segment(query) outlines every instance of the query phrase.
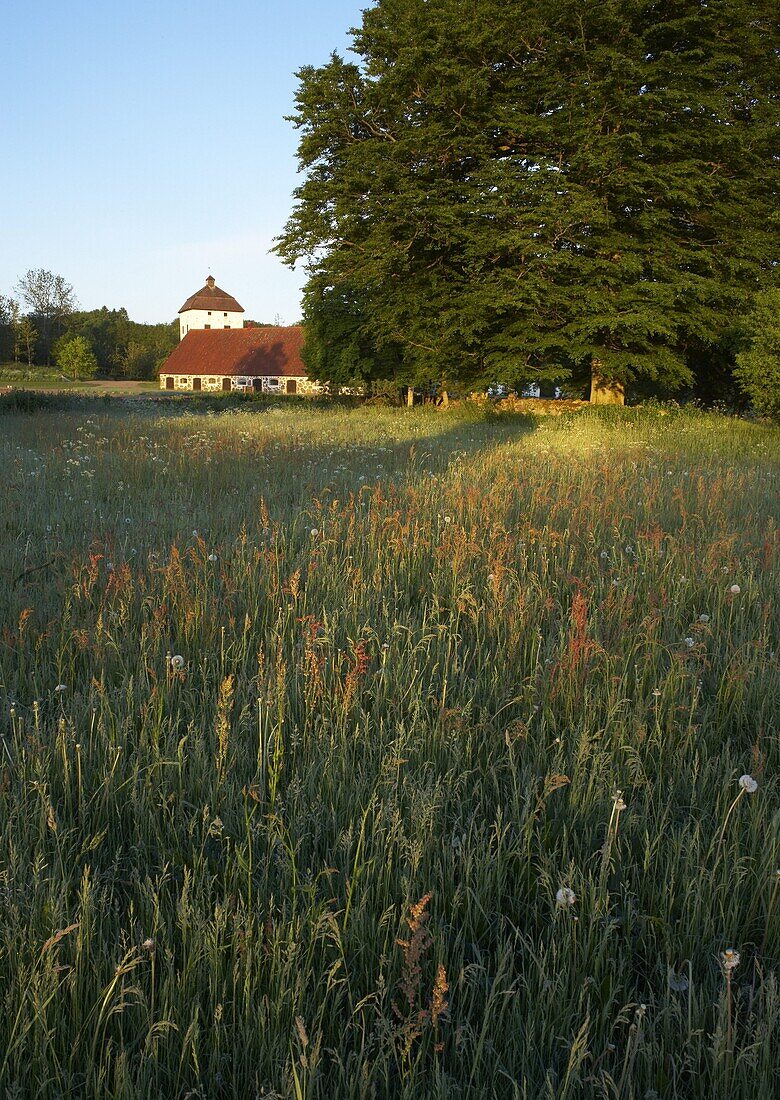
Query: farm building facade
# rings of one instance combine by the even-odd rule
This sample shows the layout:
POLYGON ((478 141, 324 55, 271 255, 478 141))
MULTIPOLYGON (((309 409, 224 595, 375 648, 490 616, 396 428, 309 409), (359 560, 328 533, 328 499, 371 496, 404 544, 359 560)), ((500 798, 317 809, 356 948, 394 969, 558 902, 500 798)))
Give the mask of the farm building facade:
POLYGON ((204 286, 189 297, 179 311, 180 323, 180 342, 162 366, 160 373, 160 388, 170 391, 257 391, 274 394, 313 394, 322 391, 317 383, 308 379, 301 355, 305 335, 301 326, 281 326, 245 325, 243 308, 234 297, 216 285, 214 277, 209 275, 204 286))
POLYGON ((306 395, 320 393, 320 385, 308 379, 301 355, 305 332, 302 326, 256 326, 246 328, 190 329, 162 366, 160 374, 160 388, 170 391, 258 391, 271 394, 293 394, 306 395))

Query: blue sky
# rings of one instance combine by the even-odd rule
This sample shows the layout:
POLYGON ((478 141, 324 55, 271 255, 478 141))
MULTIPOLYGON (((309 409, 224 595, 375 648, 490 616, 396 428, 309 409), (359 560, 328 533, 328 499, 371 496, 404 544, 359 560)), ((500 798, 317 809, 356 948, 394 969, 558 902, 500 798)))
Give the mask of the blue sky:
POLYGON ((226 0, 219 4, 190 0, 137 0, 133 4, 54 0, 27 0, 4 13, 0 35, 0 293, 9 294, 26 269, 42 267, 63 275, 74 285, 82 309, 125 306, 134 320, 150 322, 173 319, 184 300, 212 273, 223 288, 236 296, 252 319, 290 323, 300 318, 301 271, 291 272, 268 252, 290 211, 296 179, 296 132, 283 116, 291 113, 299 66, 324 63, 334 48, 343 54, 369 0, 226 0))

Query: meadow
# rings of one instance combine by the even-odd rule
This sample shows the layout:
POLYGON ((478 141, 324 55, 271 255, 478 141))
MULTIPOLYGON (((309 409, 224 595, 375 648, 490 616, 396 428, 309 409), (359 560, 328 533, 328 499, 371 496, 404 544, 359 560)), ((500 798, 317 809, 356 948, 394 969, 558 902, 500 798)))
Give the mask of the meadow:
POLYGON ((673 407, 607 409, 539 419, 459 405, 448 410, 316 407, 299 401, 265 404, 83 402, 73 398, 27 413, 0 411, 3 471, 0 606, 0 1096, 4 1098, 458 1098, 652 1100, 773 1097, 780 1087, 779 541, 780 429, 673 407))

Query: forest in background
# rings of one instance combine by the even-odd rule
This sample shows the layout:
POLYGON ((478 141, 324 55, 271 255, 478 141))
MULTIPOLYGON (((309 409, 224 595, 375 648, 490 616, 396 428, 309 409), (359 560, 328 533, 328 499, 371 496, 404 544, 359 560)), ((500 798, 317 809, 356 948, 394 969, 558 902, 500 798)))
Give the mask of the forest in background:
POLYGON ((0 365, 13 365, 21 368, 56 367, 69 376, 84 378, 96 376, 136 379, 152 379, 179 339, 178 319, 155 324, 145 324, 130 320, 126 308, 80 310, 74 289, 64 277, 43 269, 30 269, 18 282, 12 295, 0 295, 0 365))

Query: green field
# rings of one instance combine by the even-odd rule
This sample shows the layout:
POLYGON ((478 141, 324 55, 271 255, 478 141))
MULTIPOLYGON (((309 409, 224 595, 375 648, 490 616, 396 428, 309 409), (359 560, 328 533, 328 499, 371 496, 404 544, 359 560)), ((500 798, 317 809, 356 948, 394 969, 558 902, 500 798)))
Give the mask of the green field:
POLYGON ((29 368, 11 364, 0 364, 0 392, 7 389, 39 392, 72 393, 96 396, 108 394, 125 395, 159 392, 159 383, 155 381, 139 381, 108 379, 71 379, 61 373, 57 368, 35 367, 29 368))
POLYGON ((0 816, 0 1097, 423 1098, 770 1098, 780 1089, 779 553, 780 430, 676 408, 591 411, 546 420, 473 409, 325 409, 294 402, 225 410, 217 403, 59 402, 55 410, 0 414, 3 467, 0 816))

